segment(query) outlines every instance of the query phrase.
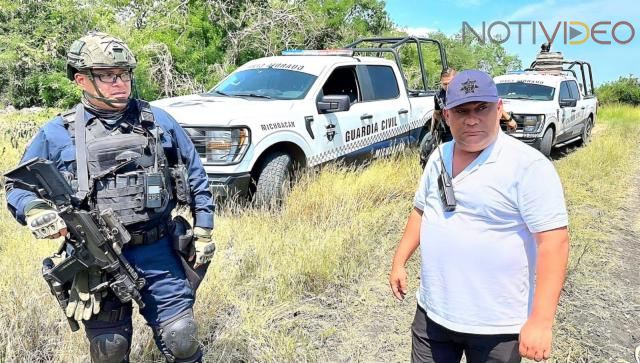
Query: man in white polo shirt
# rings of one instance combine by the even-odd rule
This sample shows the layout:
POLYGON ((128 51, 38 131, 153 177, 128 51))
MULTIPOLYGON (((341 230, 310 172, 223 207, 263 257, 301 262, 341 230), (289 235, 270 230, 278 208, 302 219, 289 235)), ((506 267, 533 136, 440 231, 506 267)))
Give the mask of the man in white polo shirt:
POLYGON ((484 72, 472 70, 459 73, 448 86, 444 115, 453 135, 453 141, 443 144, 438 152, 433 152, 426 165, 405 230, 394 257, 390 277, 390 284, 394 295, 401 300, 407 292, 406 262, 419 245, 421 254, 421 274, 417 309, 412 328, 412 362, 459 362, 464 351, 467 362, 520 362, 521 356, 538 361, 549 358, 551 352, 552 328, 560 292, 565 278, 568 255, 568 220, 561 183, 552 163, 536 150, 501 132, 499 124, 503 106, 492 78, 484 72), (448 200, 444 195, 448 179, 451 184, 448 200))

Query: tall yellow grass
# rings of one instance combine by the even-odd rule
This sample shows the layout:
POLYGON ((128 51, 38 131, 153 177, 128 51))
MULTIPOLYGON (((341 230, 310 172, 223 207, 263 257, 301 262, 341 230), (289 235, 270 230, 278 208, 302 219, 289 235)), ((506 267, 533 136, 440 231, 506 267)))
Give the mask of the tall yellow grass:
MULTIPOLYGON (((215 237, 218 249, 208 276, 198 293, 196 313, 201 325, 201 338, 207 362, 250 361, 332 361, 333 349, 346 359, 365 360, 374 356, 385 335, 399 335, 404 342, 393 354, 393 361, 408 361, 409 333, 405 318, 394 331, 379 332, 379 340, 371 340, 371 346, 349 347, 337 326, 367 327, 366 322, 380 319, 380 314, 403 316, 412 309, 394 304, 386 291, 359 288, 375 280, 382 287, 392 251, 402 231, 421 171, 414 151, 400 156, 376 161, 364 168, 327 167, 320 171, 306 172, 279 211, 231 208, 220 208, 216 218, 215 237), (365 306, 352 316, 342 310, 354 305, 365 306), (384 311, 366 311, 375 302, 383 301, 384 311)), ((555 162, 563 180, 570 212, 572 244, 571 284, 588 284, 597 280, 590 268, 605 265, 601 244, 608 238, 595 223, 603 224, 624 202, 624 188, 630 184, 630 176, 637 171, 637 155, 639 110, 620 106, 603 109, 598 120, 602 125, 590 146, 577 150, 555 162)), ((70 334, 61 313, 39 275, 41 260, 56 248, 56 242, 37 241, 3 209, 0 213, 0 324, 0 357, 1 362, 88 362, 87 343, 82 333, 70 334)), ((46 111, 38 115, 14 115, 0 117, 1 142, 4 146, 0 166, 3 171, 16 165, 28 138, 19 136, 17 148, 12 147, 9 139, 27 119, 34 118, 39 123, 55 111, 46 111)), ((136 317, 132 361, 162 361, 142 320, 136 317)), ((568 349, 583 355, 585 349, 571 338, 571 311, 561 311, 560 317, 570 325, 561 325, 557 337, 560 357, 568 349)))

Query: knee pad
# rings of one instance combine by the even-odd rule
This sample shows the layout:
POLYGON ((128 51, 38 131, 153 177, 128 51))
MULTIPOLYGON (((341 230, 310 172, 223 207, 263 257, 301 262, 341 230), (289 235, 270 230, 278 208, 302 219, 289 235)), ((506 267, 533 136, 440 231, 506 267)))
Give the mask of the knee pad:
POLYGON ((165 322, 161 323, 155 330, 156 340, 168 362, 200 362, 202 354, 197 339, 196 341, 198 328, 193 316, 193 311, 190 309, 165 322))
POLYGON ((95 335, 90 341, 90 351, 91 361, 94 363, 117 363, 128 362, 128 357, 130 346, 130 341, 126 336, 116 333, 104 333, 106 334, 95 335))

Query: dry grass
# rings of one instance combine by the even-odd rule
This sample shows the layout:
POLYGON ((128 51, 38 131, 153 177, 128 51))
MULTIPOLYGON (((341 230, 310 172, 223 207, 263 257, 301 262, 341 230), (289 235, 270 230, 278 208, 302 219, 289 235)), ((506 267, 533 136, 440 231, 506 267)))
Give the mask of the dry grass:
MULTIPOLYGON (((409 325, 415 305, 413 297, 403 304, 394 302, 387 291, 386 274, 393 249, 403 228, 421 170, 414 151, 398 157, 374 162, 371 166, 354 170, 332 166, 316 173, 306 172, 280 211, 226 208, 217 215, 215 236, 218 250, 209 274, 198 293, 196 309, 207 362, 253 361, 408 361, 409 325)), ((560 311, 556 342, 558 361, 575 361, 588 355, 593 340, 576 317, 576 309, 585 309, 594 294, 615 294, 609 276, 601 272, 611 268, 606 251, 619 207, 625 204, 625 192, 637 167, 638 125, 632 121, 640 119, 640 110, 623 107, 602 109, 599 122, 606 124, 589 147, 580 149, 555 162, 565 186, 571 219, 572 252, 570 277, 560 311)), ((0 211, 0 271, 0 326, 9 328, 0 330, 0 362, 34 361, 61 362, 88 361, 87 342, 82 333, 71 334, 39 274, 40 261, 55 249, 55 243, 34 240, 25 228, 20 228, 6 211, 0 211)), ((133 361, 162 361, 142 320, 135 318, 136 332, 132 354, 133 361)), ((15 165, 24 148, 25 138, 20 139, 16 148, 10 147, 9 132, 0 134, 5 149, 0 165, 5 170, 15 165)), ((14 116, 0 118, 1 130, 17 130, 19 124, 29 116, 14 116)), ((410 267, 416 276, 418 265, 415 259, 410 267)), ((413 277, 411 286, 415 288, 417 281, 413 277)))
MULTIPOLYGON (((633 196, 638 193, 634 181, 640 173, 640 153, 636 146, 640 143, 640 109, 623 106, 610 106, 601 110, 598 120, 607 127, 596 135, 592 144, 559 160, 555 164, 563 180, 570 216, 571 250, 569 273, 558 315, 556 339, 557 360, 564 362, 632 361, 634 345, 629 341, 633 332, 640 333, 640 324, 637 320, 639 298, 637 287, 640 282, 637 266, 621 266, 620 242, 627 237, 640 236, 637 223, 639 216, 633 196), (621 268, 635 270, 636 280, 625 286, 617 276, 621 268)), ((635 344, 639 344, 640 336, 636 336, 635 344)))

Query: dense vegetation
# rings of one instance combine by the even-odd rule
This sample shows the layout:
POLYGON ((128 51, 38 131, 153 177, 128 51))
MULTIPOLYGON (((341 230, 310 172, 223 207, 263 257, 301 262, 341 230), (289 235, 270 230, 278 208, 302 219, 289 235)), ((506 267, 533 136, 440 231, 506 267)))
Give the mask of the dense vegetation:
POLYGON ((632 75, 627 76, 629 77, 621 77, 615 81, 606 83, 602 85, 597 89, 597 93, 599 101, 604 104, 617 103, 622 103, 634 105, 640 105, 640 80, 632 75))
MULTIPOLYGON (((285 49, 296 48, 318 49, 343 46, 360 37, 371 35, 401 35, 389 18, 382 0, 288 0, 107 0, 103 1, 79 0, 0 0, 0 60, 0 105, 12 105, 18 108, 33 106, 68 107, 78 100, 78 90, 65 78, 65 54, 72 41, 93 29, 111 33, 125 40, 136 54, 139 64, 136 74, 137 89, 141 97, 151 100, 161 97, 201 91, 209 88, 236 67, 251 59, 267 55, 274 55, 285 49)), ((520 61, 514 56, 508 55, 500 45, 463 44, 460 36, 449 37, 438 33, 432 35, 445 43, 450 65, 458 69, 481 68, 495 74, 520 67, 520 61)), ((432 49, 427 49, 429 56, 426 60, 430 86, 436 85, 440 66, 432 49)), ((402 53, 407 56, 403 62, 410 80, 418 80, 415 50, 402 53)))

